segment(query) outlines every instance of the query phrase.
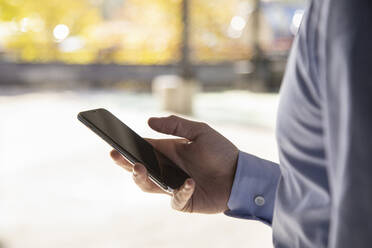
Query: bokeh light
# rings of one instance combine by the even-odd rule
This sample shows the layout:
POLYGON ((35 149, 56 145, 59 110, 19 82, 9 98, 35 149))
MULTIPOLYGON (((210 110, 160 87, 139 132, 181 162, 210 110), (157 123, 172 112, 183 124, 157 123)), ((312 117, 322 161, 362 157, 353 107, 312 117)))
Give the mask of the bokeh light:
POLYGON ((238 31, 239 31, 243 30, 246 24, 246 22, 243 17, 239 16, 234 16, 232 19, 230 24, 232 28, 238 31))
POLYGON ((70 32, 70 31, 67 25, 63 24, 57 24, 53 30, 53 33, 54 37, 57 41, 61 41, 67 38, 70 32))

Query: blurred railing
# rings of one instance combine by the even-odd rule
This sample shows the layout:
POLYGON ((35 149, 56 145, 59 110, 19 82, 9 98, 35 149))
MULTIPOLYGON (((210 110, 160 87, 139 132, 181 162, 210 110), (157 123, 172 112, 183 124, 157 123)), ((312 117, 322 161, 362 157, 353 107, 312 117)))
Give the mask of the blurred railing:
MULTIPOLYGON (((90 85, 109 85, 113 83, 132 80, 150 83, 156 76, 163 75, 175 75, 179 74, 180 70, 179 66, 171 64, 167 65, 128 65, 106 64, 94 64, 84 65, 53 63, 44 64, 26 63, 0 63, 0 85, 36 85, 45 82, 52 84, 62 84, 70 82, 79 83, 90 85)), ((194 65, 193 68, 196 78, 203 84, 230 84, 236 80, 236 75, 233 63, 221 63, 210 65, 194 65)))
MULTIPOLYGON (((84 65, 56 63, 41 64, 33 63, 16 63, 0 62, 0 85, 9 85, 36 86, 40 85, 85 87, 98 86, 110 86, 116 83, 128 81, 150 84, 155 77, 161 75, 179 75, 181 70, 179 65, 175 64, 161 65, 129 65, 107 64, 92 64, 84 65)), ((191 66, 196 80, 203 86, 217 87, 224 86, 230 87, 239 81, 249 81, 249 78, 254 70, 248 68, 250 61, 241 62, 227 62, 215 64, 195 64, 191 66)), ((285 66, 285 58, 278 60, 272 60, 269 73, 271 74, 276 73, 282 74, 285 66)), ((281 82, 274 82, 270 83, 279 85, 281 82)))

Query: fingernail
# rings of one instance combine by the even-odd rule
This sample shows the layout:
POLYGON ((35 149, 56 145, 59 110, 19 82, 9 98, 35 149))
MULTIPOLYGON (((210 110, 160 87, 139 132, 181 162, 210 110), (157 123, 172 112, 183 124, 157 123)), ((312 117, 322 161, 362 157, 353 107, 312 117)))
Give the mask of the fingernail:
POLYGON ((186 182, 185 187, 185 189, 191 189, 192 185, 192 182, 189 178, 186 182))

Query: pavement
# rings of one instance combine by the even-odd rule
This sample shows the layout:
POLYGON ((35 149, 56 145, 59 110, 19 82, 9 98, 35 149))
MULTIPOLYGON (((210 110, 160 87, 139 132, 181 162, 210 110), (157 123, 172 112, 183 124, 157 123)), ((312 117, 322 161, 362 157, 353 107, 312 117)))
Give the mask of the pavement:
MULTIPOLYGON (((150 116, 162 116, 171 114, 160 110, 157 100, 148 93, 125 92, 118 90, 36 91, 12 90, 0 87, 0 248, 79 248, 83 247, 96 248, 106 248, 127 247, 131 248, 236 247, 256 247, 265 248, 272 247, 271 228, 261 222, 231 218, 222 214, 214 215, 188 214, 177 212, 171 209, 168 196, 147 194, 138 189, 132 181, 130 174, 113 164, 109 156, 110 147, 77 121, 76 116, 79 111, 100 107, 108 109, 141 135, 146 137, 161 138, 166 136, 154 132, 145 123, 150 116)), ((195 97, 194 115, 189 118, 207 122, 237 145, 240 149, 270 160, 277 161, 277 153, 274 131, 278 94, 257 94, 241 91, 227 91, 212 93, 200 93, 195 97)))

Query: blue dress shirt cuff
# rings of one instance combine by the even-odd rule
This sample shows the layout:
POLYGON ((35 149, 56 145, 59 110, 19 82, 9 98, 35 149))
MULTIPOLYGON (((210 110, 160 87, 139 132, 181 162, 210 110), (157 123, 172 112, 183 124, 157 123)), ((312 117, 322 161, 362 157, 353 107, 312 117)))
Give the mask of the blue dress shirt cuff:
POLYGON ((271 225, 273 213, 276 191, 280 174, 280 170, 278 165, 274 163, 243 152, 239 152, 238 161, 231 193, 228 203, 229 210, 225 211, 226 215, 233 217, 248 219, 258 220, 267 224, 271 225))

